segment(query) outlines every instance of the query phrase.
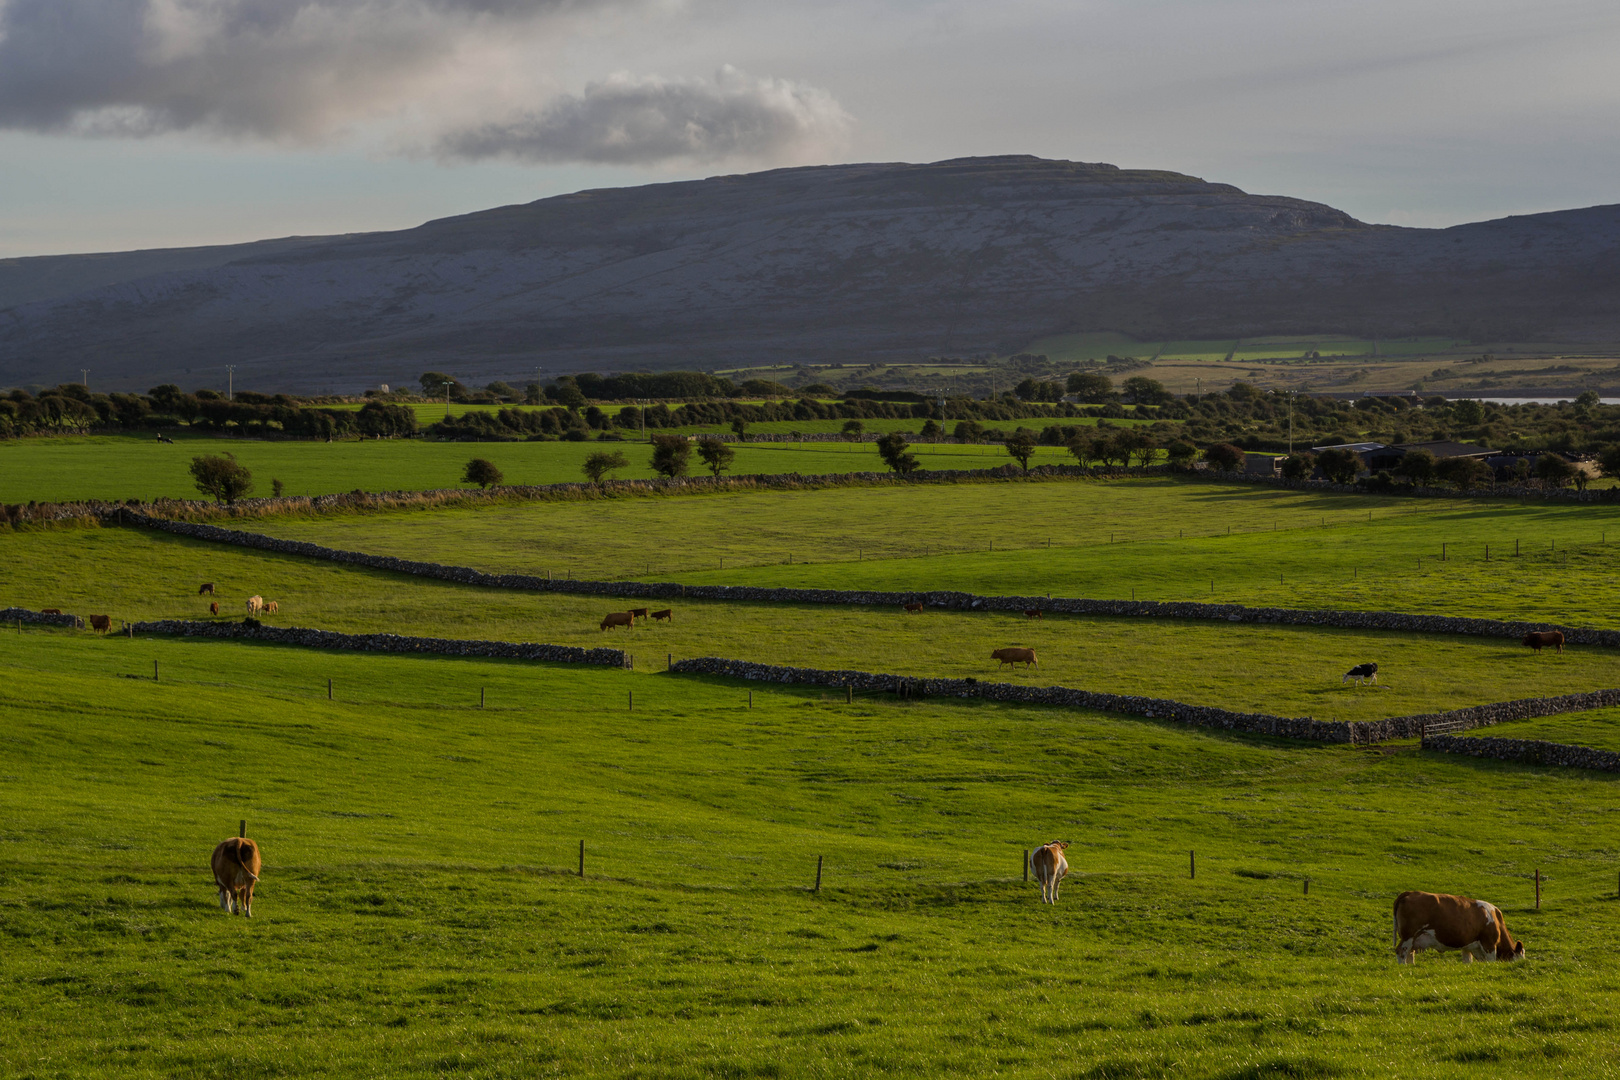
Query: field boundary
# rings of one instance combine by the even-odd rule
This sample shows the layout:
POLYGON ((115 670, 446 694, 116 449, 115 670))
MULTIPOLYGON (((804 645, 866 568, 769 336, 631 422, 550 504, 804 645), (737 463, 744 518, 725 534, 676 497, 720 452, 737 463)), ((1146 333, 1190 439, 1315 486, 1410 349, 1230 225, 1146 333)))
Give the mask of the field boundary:
POLYGON ((494 641, 411 637, 391 634, 352 634, 301 628, 283 628, 188 620, 156 620, 131 623, 127 629, 132 634, 242 639, 311 648, 392 653, 412 653, 467 657, 530 660, 624 667, 628 658, 623 650, 608 648, 585 649, 581 647, 494 641))
POLYGON ((0 608, 0 626, 10 626, 18 623, 83 628, 85 622, 81 616, 70 614, 49 614, 16 607, 0 608))
POLYGON ((1318 721, 1308 717, 1285 717, 1260 713, 1245 713, 1163 699, 1080 690, 1060 686, 1038 687, 964 679, 924 678, 848 670, 823 670, 708 657, 677 661, 670 669, 677 673, 842 688, 855 692, 891 692, 903 698, 938 696, 977 698, 1014 703, 1077 707, 1305 741, 1367 745, 1388 740, 1427 736, 1429 729, 1461 730, 1505 722, 1620 705, 1620 689, 1607 689, 1547 698, 1518 699, 1439 713, 1410 715, 1373 721, 1318 721))
POLYGON ((1431 735, 1423 738, 1421 748, 1441 753, 1494 759, 1520 763, 1584 769, 1609 772, 1620 772, 1620 753, 1576 745, 1539 740, 1530 740, 1496 737, 1466 737, 1451 735, 1431 735))
POLYGON ((1055 614, 1145 617, 1476 636, 1519 640, 1532 631, 1560 630, 1568 643, 1620 648, 1620 631, 1466 617, 1382 612, 1295 609, 1192 602, 1127 601, 1035 596, 987 596, 955 591, 863 591, 586 580, 554 580, 531 575, 492 574, 470 568, 354 552, 201 523, 159 518, 121 507, 107 516, 113 522, 214 542, 484 587, 652 600, 697 599, 744 602, 895 606, 922 603, 926 607, 963 611, 1021 611, 1038 609, 1055 614))

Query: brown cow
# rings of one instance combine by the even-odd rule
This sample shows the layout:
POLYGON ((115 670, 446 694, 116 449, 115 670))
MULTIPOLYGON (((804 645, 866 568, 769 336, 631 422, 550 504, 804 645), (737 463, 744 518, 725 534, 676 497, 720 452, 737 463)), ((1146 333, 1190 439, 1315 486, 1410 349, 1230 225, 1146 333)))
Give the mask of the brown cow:
POLYGON ((91 629, 98 632, 108 632, 111 628, 111 621, 110 616, 106 615, 89 615, 91 629))
POLYGON ((634 624, 634 616, 628 611, 608 614, 601 622, 600 629, 604 631, 611 627, 620 626, 632 628, 634 624))
POLYGON ((278 602, 273 600, 265 602, 265 611, 268 613, 278 613, 278 602))
POLYGON ((1396 898, 1393 911, 1394 941, 1398 963, 1414 964, 1416 951, 1432 948, 1440 952, 1463 951, 1465 963, 1471 959, 1512 961, 1525 956, 1524 944, 1513 940, 1507 931, 1501 911, 1490 903, 1460 896, 1407 890, 1396 898))
POLYGON ((643 608, 630 609, 629 614, 634 618, 648 619, 650 613, 648 608, 642 607, 643 608))
POLYGON ((995 650, 990 657, 1010 666, 1019 663, 1025 663, 1027 667, 1038 666, 1035 649, 1011 647, 995 650))
POLYGON ((925 606, 921 603, 908 603, 904 605, 906 613, 922 613, 925 606))
POLYGON ((46 615, 61 615, 62 611, 57 608, 42 608, 39 614, 46 615))
POLYGON ((252 616, 263 611, 265 607, 265 603, 262 596, 255 595, 251 597, 245 602, 248 616, 252 616))
POLYGON ((210 614, 217 616, 219 613, 219 605, 217 601, 210 603, 210 614))
POLYGON ((672 609, 665 609, 658 611, 651 612, 651 618, 655 621, 663 620, 672 621, 672 609))
POLYGON ((1562 653, 1565 640, 1563 633, 1559 631, 1548 631, 1544 632, 1531 632, 1524 636, 1522 643, 1538 652, 1545 646, 1556 646, 1558 651, 1562 653))
POLYGON ((1043 612, 1039 609, 1024 609, 1023 614, 1029 619, 1043 619, 1043 612))
POLYGON ((203 583, 199 588, 198 595, 215 595, 215 584, 211 582, 207 583, 203 583))
POLYGON ((254 887, 257 883, 262 866, 260 852, 255 841, 247 838, 228 838, 217 845, 212 854, 211 863, 222 909, 231 914, 240 913, 250 918, 254 887))
POLYGON ((1043 902, 1053 904, 1057 903, 1060 881, 1067 875, 1069 868, 1063 852, 1069 845, 1067 841, 1053 841, 1037 849, 1031 856, 1031 867, 1042 890, 1043 902))

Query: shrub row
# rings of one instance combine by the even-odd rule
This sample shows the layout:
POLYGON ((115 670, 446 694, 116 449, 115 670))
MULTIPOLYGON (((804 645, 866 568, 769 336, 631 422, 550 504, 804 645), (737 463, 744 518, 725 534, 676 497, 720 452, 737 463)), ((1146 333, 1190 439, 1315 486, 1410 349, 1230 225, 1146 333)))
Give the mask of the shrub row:
POLYGON ((310 629, 257 626, 236 622, 218 622, 183 620, 158 620, 133 623, 130 633, 247 639, 312 648, 394 653, 423 653, 440 655, 579 663, 625 667, 626 655, 622 650, 609 648, 584 649, 577 647, 540 644, 411 637, 389 634, 348 634, 310 629))
POLYGON ((1581 746, 1546 741, 1491 737, 1462 737, 1451 735, 1434 735, 1424 738, 1422 745, 1425 750, 1531 764, 1578 768, 1620 773, 1620 753, 1581 746))
POLYGON ((110 521, 184 535, 204 540, 487 587, 662 600, 680 598, 744 602, 894 606, 919 603, 938 609, 969 611, 1019 611, 1030 609, 1072 615, 1149 617, 1452 634, 1517 639, 1534 630, 1561 629, 1569 643, 1620 646, 1620 631, 1558 626, 1550 624, 1419 614, 1247 607, 1243 605, 1021 596, 985 596, 953 591, 864 591, 575 580, 559 581, 529 575, 491 574, 468 568, 359 553, 205 524, 157 518, 126 507, 110 512, 110 521))

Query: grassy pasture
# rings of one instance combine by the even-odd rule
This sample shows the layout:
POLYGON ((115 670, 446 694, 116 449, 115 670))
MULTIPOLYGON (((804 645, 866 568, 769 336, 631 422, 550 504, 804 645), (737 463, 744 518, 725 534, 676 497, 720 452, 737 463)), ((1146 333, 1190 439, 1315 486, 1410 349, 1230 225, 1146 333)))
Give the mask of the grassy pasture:
POLYGON ((1612 779, 1421 754, 1295 746, 1073 712, 945 703, 827 702, 820 695, 756 688, 752 710, 736 685, 640 673, 525 664, 331 654, 251 645, 33 634, 1 638, 0 911, 0 1072, 18 1076, 419 1075, 640 1077, 950 1075, 1141 1077, 1613 1075, 1612 955, 1620 941, 1612 856, 1620 841, 1612 779), (1467 965, 1426 957, 1411 971, 1394 966, 1388 927, 1391 896, 1414 885, 1486 896, 1501 905, 1530 957, 1520 965, 1467 965), (214 906, 206 854, 244 817, 267 861, 253 921, 228 918, 214 906), (1073 839, 1063 903, 1046 908, 1017 876, 1021 850, 1055 836, 1073 839), (1530 910, 1533 869, 1546 876, 1543 910, 1530 910), (826 857, 823 892, 809 893, 817 854, 826 857), (574 877, 579 840, 588 842, 587 877, 574 877), (1198 850, 1198 878, 1186 878, 1186 849, 1198 850))
POLYGON ((1611 708, 1579 713, 1572 713, 1498 725, 1468 733, 1475 736, 1541 740, 1587 746, 1605 750, 1620 751, 1620 710, 1611 708))
POLYGON ((1584 647, 1534 654, 1512 642, 1462 637, 1409 637, 1388 633, 1186 621, 1057 617, 1028 621, 1019 613, 930 612, 914 617, 892 608, 670 601, 675 619, 605 633, 598 628, 603 614, 629 606, 629 601, 470 587, 122 529, 17 534, 1 539, 0 602, 111 615, 122 619, 207 618, 208 598, 195 596, 197 581, 215 581, 226 619, 241 618, 243 598, 257 593, 280 603, 271 624, 335 630, 623 647, 634 655, 641 670, 662 670, 667 657, 718 656, 792 665, 1062 685, 1326 720, 1363 720, 1448 709, 1520 697, 1620 686, 1620 657, 1610 650, 1584 647), (988 654, 1006 645, 1035 646, 1042 661, 1037 670, 1003 669, 988 654), (1351 665, 1371 659, 1381 663, 1380 688, 1345 686, 1340 678, 1351 665))
MULTIPOLYGON (((255 495, 270 495, 272 478, 282 479, 289 495, 314 495, 356 490, 424 490, 457 487, 466 462, 476 456, 495 461, 511 485, 584 481, 581 467, 587 455, 596 450, 620 450, 632 464, 614 475, 620 479, 652 478, 650 447, 640 443, 554 442, 468 443, 417 440, 285 441, 238 440, 176 434, 174 445, 160 444, 154 438, 114 435, 0 441, 0 502, 199 498, 188 471, 193 455, 231 452, 254 473, 255 495)), ((885 470, 871 443, 783 443, 738 443, 732 474, 789 473, 818 474, 885 470)), ((1000 445, 918 445, 913 448, 924 469, 994 469, 1012 461, 1000 445)), ((1075 459, 1062 448, 1040 447, 1031 464, 1075 464, 1075 459)), ((702 468, 694 453, 694 473, 702 468)))
POLYGON ((715 583, 890 589, 953 589, 989 593, 1181 600, 1195 599, 1260 605, 1418 611, 1620 627, 1620 506, 1340 496, 1156 477, 1090 482, 985 483, 899 488, 883 487, 509 506, 263 520, 250 528, 335 547, 513 572, 715 583))

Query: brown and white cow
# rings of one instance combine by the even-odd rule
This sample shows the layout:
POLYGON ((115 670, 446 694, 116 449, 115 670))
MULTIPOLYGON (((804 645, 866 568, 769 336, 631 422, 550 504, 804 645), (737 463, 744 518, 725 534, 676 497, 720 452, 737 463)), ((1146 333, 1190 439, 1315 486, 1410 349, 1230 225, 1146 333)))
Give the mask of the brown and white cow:
POLYGON ((1067 875, 1069 868, 1063 852, 1070 844, 1065 841, 1053 841, 1035 850, 1031 857, 1031 868, 1042 889, 1042 901, 1053 905, 1057 902, 1059 889, 1062 879, 1067 875))
POLYGON ((1565 637, 1561 631, 1546 631, 1544 632, 1532 632, 1525 635, 1522 642, 1526 646, 1540 652, 1543 647, 1556 645, 1557 651, 1562 652, 1565 642, 1565 637))
POLYGON ((231 914, 239 912, 250 917, 254 887, 259 880, 259 874, 262 867, 260 851, 252 839, 232 837, 222 841, 213 851, 211 863, 222 909, 231 914))
POLYGON ((651 618, 655 621, 672 621, 672 609, 664 609, 651 612, 651 618))
POLYGON ((1010 647, 996 650, 991 654, 991 658, 1009 666, 1023 663, 1030 667, 1038 665, 1035 649, 1010 647))
POLYGON ((629 612, 617 612, 606 615, 600 625, 600 629, 604 631, 612 627, 619 626, 630 628, 634 626, 634 616, 629 612))
POLYGON ((1393 911, 1394 943, 1398 963, 1414 964, 1416 951, 1434 949, 1440 952, 1462 951, 1464 962, 1474 959, 1511 961, 1525 957, 1524 944, 1513 940, 1506 929, 1501 911, 1491 903, 1460 896, 1407 890, 1396 898, 1393 911))

